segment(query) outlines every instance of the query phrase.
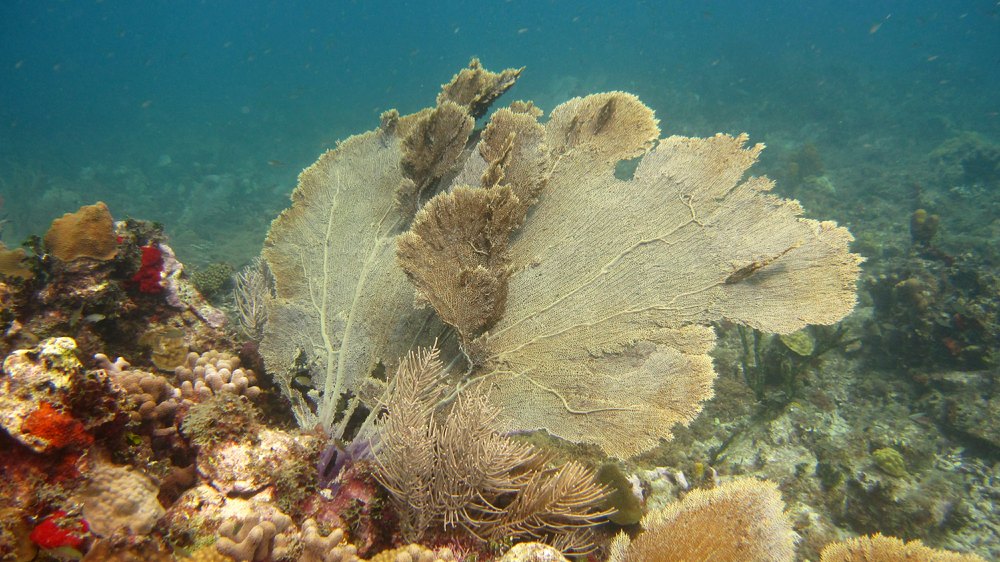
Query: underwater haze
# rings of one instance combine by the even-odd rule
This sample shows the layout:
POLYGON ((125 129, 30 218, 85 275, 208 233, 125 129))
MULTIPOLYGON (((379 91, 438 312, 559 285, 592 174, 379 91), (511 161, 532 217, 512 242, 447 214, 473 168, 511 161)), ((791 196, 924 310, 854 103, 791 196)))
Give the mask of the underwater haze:
MULTIPOLYGON (((713 373, 705 350, 704 411, 690 423, 636 458, 610 463, 595 449, 540 442, 601 472, 622 494, 621 517, 598 532, 599 552, 620 528, 635 530, 641 513, 689 496, 692 489, 724 489, 740 475, 773 482, 782 499, 774 503, 798 535, 797 560, 819 560, 825 544, 878 532, 992 560, 1000 559, 1000 271, 1000 0, 682 1, 515 0, 495 1, 1 0, 0 5, 0 242, 33 250, 26 257, 0 248, 0 357, 72 335, 87 367, 134 379, 156 372, 164 389, 184 384, 174 377, 207 361, 232 374, 244 360, 243 403, 269 400, 260 419, 246 413, 248 428, 292 432, 291 414, 258 352, 268 314, 277 311, 274 280, 257 259, 274 219, 289 206, 300 172, 350 136, 378 128, 383 113, 396 107, 403 116, 433 105, 442 85, 476 58, 491 71, 525 67, 516 83, 493 108, 528 99, 547 114, 570 98, 602 92, 629 92, 655 111, 662 137, 748 133, 750 145, 767 145, 750 173, 774 178, 776 196, 800 201, 807 219, 834 221, 854 235, 847 254, 847 234, 825 222, 816 231, 842 233, 840 258, 844 312, 817 321, 839 321, 854 300, 851 288, 860 268, 856 308, 841 321, 778 336, 711 317, 713 373), (112 245, 106 256, 69 267, 40 241, 54 219, 102 200, 115 220, 133 218, 162 224, 163 233, 133 221, 106 236, 112 245), (241 269, 258 280, 260 325, 238 332, 245 304, 231 275, 241 269), (165 267, 176 273, 171 282, 194 286, 180 305, 171 302, 165 267), (90 303, 89 290, 113 296, 90 303), (137 366, 110 362, 119 353, 137 366), (181 276, 168 249, 185 265, 181 276)), ((732 270, 717 286, 756 285, 802 242, 716 268, 732 270)), ((314 457, 287 453, 301 461, 290 488, 317 501, 314 457)), ((287 387, 307 395, 311 385, 302 344, 295 355, 287 387)), ((327 447, 319 464, 324 471, 372 451, 362 442, 354 453, 327 447)), ((201 450, 187 441, 189 487, 226 475, 194 474, 201 450)), ((37 501, 15 517, 26 528, 59 506, 37 501)), ((128 445, 133 465, 165 453, 128 445)), ((287 437, 319 457, 316 434, 287 437)), ((766 246, 773 227, 745 236, 766 246)), ((275 227, 287 249, 299 240, 275 227)), ((146 440, 174 437, 174 424, 146 440)), ((19 455, 0 448, 0 466, 19 455)), ((194 417, 211 429, 215 412, 194 417)), ((306 508, 290 514, 306 529, 306 508)), ((672 262, 647 269, 674 271, 672 262)))
MULTIPOLYGON (((891 166, 922 156, 958 131, 975 131, 994 139, 1000 129, 1000 9, 995 2, 526 2, 119 2, 10 1, 0 4, 0 189, 6 221, 2 239, 13 244, 81 204, 105 199, 114 213, 164 222, 181 257, 194 263, 225 260, 239 266, 255 254, 270 218, 285 205, 299 170, 339 139, 376 126, 380 112, 395 107, 404 113, 426 106, 453 73, 475 55, 489 68, 527 67, 511 99, 530 99, 547 111, 569 97, 607 90, 629 90, 655 109, 666 134, 750 133, 752 141, 766 142, 765 168, 808 142, 822 151, 826 169, 850 169, 865 161, 891 166)), ((843 190, 864 190, 845 170, 843 190)), ((836 218, 849 220, 846 208, 836 218)))

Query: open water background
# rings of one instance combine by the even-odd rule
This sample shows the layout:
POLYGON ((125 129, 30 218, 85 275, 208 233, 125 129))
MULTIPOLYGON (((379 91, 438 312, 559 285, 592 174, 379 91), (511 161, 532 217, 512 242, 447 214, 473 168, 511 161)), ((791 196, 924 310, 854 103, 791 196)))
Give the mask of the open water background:
MULTIPOLYGON (((2 239, 13 245, 29 234, 42 234, 50 219, 102 198, 116 215, 163 221, 184 261, 228 261, 238 267, 256 253, 270 220, 286 203, 298 172, 338 139, 376 126, 380 112, 395 106, 405 113, 432 104, 439 85, 476 55, 492 70, 526 65, 522 80, 504 100, 532 99, 546 111, 572 96, 607 90, 631 90, 657 111, 665 134, 703 135, 743 131, 768 144, 761 171, 774 171, 790 153, 807 143, 818 148, 840 189, 840 204, 862 187, 844 171, 874 156, 879 167, 902 169, 959 131, 973 131, 1000 142, 1000 5, 995 1, 735 1, 667 2, 541 1, 471 2, 213 1, 64 1, 5 0, 0 6, 0 217, 7 220, 2 239)), ((811 211, 851 223, 851 210, 809 202, 809 196, 797 193, 811 211)))

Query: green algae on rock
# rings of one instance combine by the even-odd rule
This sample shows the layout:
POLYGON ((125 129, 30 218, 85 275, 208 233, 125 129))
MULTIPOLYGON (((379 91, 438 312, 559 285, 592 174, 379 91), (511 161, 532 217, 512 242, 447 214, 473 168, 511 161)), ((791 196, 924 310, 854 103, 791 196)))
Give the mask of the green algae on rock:
POLYGON ((899 478, 903 478, 908 476, 905 461, 900 452, 893 448, 889 447, 878 449, 872 453, 872 458, 876 466, 882 471, 891 476, 899 478))

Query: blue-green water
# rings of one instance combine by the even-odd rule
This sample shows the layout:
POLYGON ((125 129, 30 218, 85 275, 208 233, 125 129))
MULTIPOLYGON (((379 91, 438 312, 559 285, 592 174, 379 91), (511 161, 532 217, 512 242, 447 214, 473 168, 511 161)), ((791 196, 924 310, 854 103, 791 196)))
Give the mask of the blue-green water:
MULTIPOLYGON (((183 259, 195 262, 226 260, 238 266, 255 253, 269 220, 284 206, 298 171, 338 139, 375 127, 379 113, 394 106, 406 113, 431 104, 440 84, 476 55, 490 68, 528 67, 509 99, 531 99, 547 111, 570 96, 615 89, 633 92, 657 111, 667 135, 746 131, 769 146, 760 171, 771 171, 805 142, 817 146, 843 193, 870 191, 850 175, 859 162, 875 160, 884 173, 902 170, 958 131, 975 130, 996 141, 1000 132, 1000 9, 995 2, 524 2, 139 2, 46 2, 9 0, 0 5, 0 185, 8 244, 42 231, 51 218, 98 199, 107 201, 115 215, 164 221, 183 259)), ((850 201, 837 196, 832 208, 816 208, 808 194, 795 193, 812 210, 852 222, 850 201)))
MULTIPOLYGON (((865 256, 856 311, 835 327, 811 327, 804 333, 813 351, 795 351, 791 341, 717 322, 715 397, 696 420, 625 469, 667 500, 682 496, 689 480, 697 488, 744 474, 776 481, 801 539, 797 556, 815 560, 825 543, 853 535, 880 532, 995 559, 1000 553, 1000 491, 1000 195, 1000 1, 695 1, 691 2, 508 1, 504 2, 179 1, 1 1, 0 6, 0 239, 9 246, 45 232, 53 218, 103 199, 116 219, 131 217, 161 222, 180 259, 198 273, 221 261, 237 270, 258 254, 271 220, 287 206, 299 172, 340 139, 378 126, 380 113, 394 107, 406 114, 434 104, 439 86, 476 56, 491 70, 525 66, 518 84, 498 104, 531 99, 546 112, 571 97, 612 90, 632 91, 657 112, 663 133, 697 136, 744 132, 768 146, 754 172, 776 178, 778 195, 800 199, 809 217, 837 220, 857 237, 852 250, 865 256)), ((83 291, 66 311, 42 288, 52 280, 42 275, 24 291, 4 294, 2 344, 16 347, 69 329, 93 334, 123 303, 90 303, 83 291)), ((128 333, 130 360, 139 364, 146 352, 128 333)), ((151 310, 137 310, 130 326, 153 325, 151 310)), ((213 296, 213 304, 232 309, 228 287, 213 296)), ((83 338, 82 344, 96 347, 105 340, 83 338)), ((155 296, 131 293, 149 306, 155 296)), ((135 269, 117 275, 134 283, 135 269)))

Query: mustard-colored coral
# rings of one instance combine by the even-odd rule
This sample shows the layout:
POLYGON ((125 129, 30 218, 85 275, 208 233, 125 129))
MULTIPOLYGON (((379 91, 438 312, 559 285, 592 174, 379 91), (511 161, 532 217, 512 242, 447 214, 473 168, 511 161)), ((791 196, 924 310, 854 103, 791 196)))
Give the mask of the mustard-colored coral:
POLYGON ((371 558, 370 562, 444 562, 456 560, 451 550, 446 548, 435 551, 418 544, 411 544, 406 546, 390 550, 383 551, 371 558))
POLYGON ((885 473, 898 478, 902 478, 908 476, 904 459, 899 451, 889 447, 876 450, 872 453, 872 457, 877 467, 885 473))
POLYGON ((927 547, 918 540, 905 542, 897 538, 876 534, 872 536, 860 537, 829 544, 822 551, 820 561, 825 562, 985 562, 984 558, 971 554, 963 554, 927 547))
POLYGON ((794 560, 795 534, 787 517, 783 512, 784 506, 776 485, 771 482, 746 478, 727 483, 713 490, 695 490, 682 500, 650 513, 641 522, 644 531, 633 540, 621 533, 613 542, 608 562, 675 562, 692 560, 722 562, 780 562, 794 560))
POLYGON ((185 562, 232 562, 233 559, 221 553, 213 546, 205 546, 193 552, 189 558, 177 558, 185 562))
POLYGON ((117 253, 117 239, 114 229, 114 221, 105 203, 99 202, 93 205, 84 206, 74 213, 68 213, 55 220, 44 237, 44 242, 48 252, 60 260, 66 262, 81 258, 91 258, 104 261, 114 258, 117 253))
POLYGON ((23 249, 10 249, 0 241, 0 276, 16 277, 22 279, 29 279, 33 277, 33 273, 26 263, 27 255, 23 249))

